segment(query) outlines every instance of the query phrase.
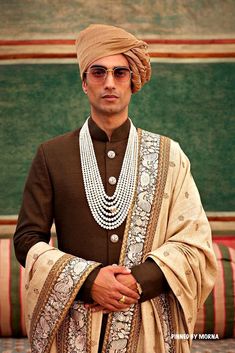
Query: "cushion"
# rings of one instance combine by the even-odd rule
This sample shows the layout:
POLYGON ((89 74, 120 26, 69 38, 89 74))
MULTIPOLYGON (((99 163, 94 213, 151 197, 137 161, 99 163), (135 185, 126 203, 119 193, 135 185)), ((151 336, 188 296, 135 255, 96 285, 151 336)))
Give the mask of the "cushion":
POLYGON ((1 287, 0 296, 0 336, 4 337, 11 336, 16 337, 25 336, 26 334, 24 322, 24 307, 22 299, 23 291, 23 280, 24 270, 22 266, 20 266, 15 257, 12 239, 6 237, 1 239, 0 240, 0 283, 1 287))
MULTIPOLYGON (((24 305, 23 301, 24 281, 24 269, 18 262, 15 256, 12 236, 6 235, 1 235, 0 240, 0 337, 22 337, 26 336, 26 333, 24 319, 24 305)), ((54 238, 52 242, 54 243, 54 238)))
POLYGON ((29 342, 27 338, 1 338, 0 341, 0 353, 20 353, 18 352, 25 353, 30 353, 31 351, 29 346, 29 342))
POLYGON ((218 267, 218 272, 216 282, 214 288, 208 297, 202 308, 198 311, 198 316, 195 328, 195 333, 218 334, 219 338, 231 338, 235 336, 235 270, 235 249, 226 246, 222 244, 213 243, 213 247, 216 255, 218 267))

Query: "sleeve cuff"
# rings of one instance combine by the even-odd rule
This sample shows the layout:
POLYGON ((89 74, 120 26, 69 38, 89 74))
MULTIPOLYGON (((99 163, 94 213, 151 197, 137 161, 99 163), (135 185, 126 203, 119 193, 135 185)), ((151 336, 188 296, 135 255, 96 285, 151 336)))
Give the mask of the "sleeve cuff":
POLYGON ((93 300, 91 296, 91 288, 102 266, 101 264, 100 266, 95 268, 88 276, 80 289, 77 295, 76 299, 85 302, 83 303, 92 304, 93 302, 93 300))
POLYGON ((152 259, 148 258, 145 262, 139 265, 135 266, 131 270, 132 274, 140 285, 142 290, 142 293, 139 301, 142 302, 149 300, 161 294, 162 293, 167 291, 169 287, 165 277, 163 273, 159 267, 152 259))

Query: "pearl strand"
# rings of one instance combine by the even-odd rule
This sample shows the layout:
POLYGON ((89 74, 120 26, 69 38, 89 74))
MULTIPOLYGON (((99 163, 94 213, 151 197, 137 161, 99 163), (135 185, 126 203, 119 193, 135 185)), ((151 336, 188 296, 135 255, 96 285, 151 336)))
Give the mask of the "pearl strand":
POLYGON ((114 229, 120 226, 126 217, 134 195, 135 185, 137 174, 138 150, 138 138, 136 130, 131 121, 131 124, 129 136, 125 154, 120 174, 114 194, 110 196, 106 194, 99 171, 91 138, 88 125, 88 118, 80 132, 79 140, 80 148, 82 172, 86 196, 92 214, 97 223, 102 227, 106 229, 114 229))

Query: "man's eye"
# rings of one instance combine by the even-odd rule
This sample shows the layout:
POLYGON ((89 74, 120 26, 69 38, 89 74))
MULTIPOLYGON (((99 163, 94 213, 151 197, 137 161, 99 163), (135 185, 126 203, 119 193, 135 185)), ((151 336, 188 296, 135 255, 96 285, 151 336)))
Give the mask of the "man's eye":
POLYGON ((97 77, 101 77, 104 76, 105 72, 105 70, 101 69, 97 69, 99 68, 95 69, 94 69, 91 71, 93 76, 97 77))
POLYGON ((128 74, 128 70, 124 69, 116 69, 115 72, 116 77, 120 77, 118 78, 124 77, 128 74))

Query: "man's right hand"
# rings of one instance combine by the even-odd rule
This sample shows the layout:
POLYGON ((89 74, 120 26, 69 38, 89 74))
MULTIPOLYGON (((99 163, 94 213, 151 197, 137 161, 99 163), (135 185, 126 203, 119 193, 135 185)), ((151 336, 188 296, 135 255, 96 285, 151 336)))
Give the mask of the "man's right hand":
POLYGON ((121 311, 129 308, 131 304, 137 303, 139 298, 139 294, 135 291, 120 283, 114 276, 118 274, 128 275, 132 272, 130 270, 122 266, 107 266, 102 268, 101 268, 92 286, 91 291, 91 295, 94 302, 98 304, 105 309, 109 311, 121 311), (125 295, 125 303, 120 303, 119 300, 125 295))

